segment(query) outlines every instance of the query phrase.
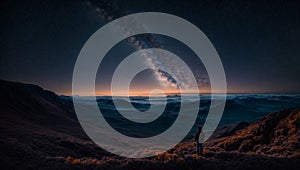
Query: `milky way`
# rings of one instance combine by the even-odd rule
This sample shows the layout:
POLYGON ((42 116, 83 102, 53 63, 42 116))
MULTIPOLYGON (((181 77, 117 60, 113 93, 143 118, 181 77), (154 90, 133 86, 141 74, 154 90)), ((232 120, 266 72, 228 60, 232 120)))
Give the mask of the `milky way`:
MULTIPOLYGON (((155 54, 151 51, 147 53, 141 53, 146 59, 146 63, 151 69, 153 71, 156 78, 162 86, 172 88, 178 88, 178 85, 188 90, 191 87, 190 84, 194 78, 193 75, 189 75, 187 69, 189 69, 179 65, 179 62, 174 59, 169 59, 168 57, 164 57, 162 53, 160 54, 155 54), (176 75, 173 74, 172 76, 164 70, 168 70, 172 69, 172 73, 176 73, 176 75), (178 81, 177 83, 175 79, 178 81)), ((110 1, 88 1, 88 4, 91 5, 100 18, 108 22, 112 20, 120 17, 126 15, 126 12, 122 12, 121 8, 117 4, 110 1)), ((150 34, 147 36, 147 40, 134 36, 130 37, 127 41, 137 50, 154 47, 163 47, 158 38, 150 34)), ((147 32, 146 28, 142 25, 131 19, 131 24, 140 29, 141 32, 147 32)), ((128 28, 123 27, 120 25, 115 25, 122 29, 125 35, 129 35, 132 31, 128 28)), ((197 79, 198 83, 203 83, 207 84, 207 80, 199 79, 200 75, 196 74, 197 79)), ((206 78, 207 77, 201 77, 206 78)))

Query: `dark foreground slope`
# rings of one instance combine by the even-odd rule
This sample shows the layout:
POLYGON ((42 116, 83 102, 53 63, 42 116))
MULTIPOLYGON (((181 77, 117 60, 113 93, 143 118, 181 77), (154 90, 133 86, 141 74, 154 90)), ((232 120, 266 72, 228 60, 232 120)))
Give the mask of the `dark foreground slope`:
POLYGON ((115 156, 103 150, 91 141, 89 139, 82 130, 76 118, 72 104, 69 100, 64 100, 52 92, 44 90, 38 86, 2 81, 0 81, 1 97, 0 132, 0 169, 7 169, 106 169, 203 169, 263 169, 299 169, 299 111, 284 111, 268 115, 257 122, 249 125, 244 123, 219 133, 217 139, 211 140, 205 144, 205 155, 201 157, 194 155, 194 142, 185 142, 180 144, 166 153, 151 158, 143 159, 131 159, 115 156), (234 129, 238 129, 237 133, 234 129))
POLYGON ((54 93, 43 89, 37 86, 25 84, 0 81, 1 95, 0 133, 0 166, 5 167, 14 167, 18 169, 38 167, 47 168, 60 168, 65 166, 63 159, 68 156, 77 157, 101 157, 108 154, 91 142, 82 129, 74 113, 72 104, 67 100, 62 100, 54 93))

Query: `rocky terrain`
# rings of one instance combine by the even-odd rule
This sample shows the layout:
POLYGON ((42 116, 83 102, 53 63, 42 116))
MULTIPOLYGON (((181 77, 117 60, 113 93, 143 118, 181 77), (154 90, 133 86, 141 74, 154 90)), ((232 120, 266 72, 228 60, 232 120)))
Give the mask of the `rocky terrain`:
POLYGON ((204 156, 197 156, 195 153, 195 143, 191 141, 182 142, 172 149, 165 153, 150 158, 140 159, 132 159, 120 157, 109 153, 103 150, 92 142, 81 129, 73 109, 72 103, 61 98, 52 92, 43 89, 38 86, 4 81, 0 81, 1 97, 0 132, 0 168, 3 169, 232 169, 300 169, 300 149, 299 145, 300 141, 299 129, 300 125, 300 110, 285 110, 278 112, 269 114, 256 122, 250 124, 243 122, 230 126, 225 127, 216 132, 211 139, 204 144, 204 156))

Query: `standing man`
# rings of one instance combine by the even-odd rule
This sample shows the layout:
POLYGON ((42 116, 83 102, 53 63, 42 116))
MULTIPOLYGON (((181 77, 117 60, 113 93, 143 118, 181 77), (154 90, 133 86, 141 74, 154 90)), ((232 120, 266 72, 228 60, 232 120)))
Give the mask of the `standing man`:
POLYGON ((203 126, 198 126, 197 129, 196 136, 195 134, 196 147, 196 151, 198 155, 202 155, 203 153, 203 149, 202 142, 204 141, 204 137, 203 132, 201 135, 202 127, 203 126), (200 140, 199 142, 199 137, 201 137, 200 140))

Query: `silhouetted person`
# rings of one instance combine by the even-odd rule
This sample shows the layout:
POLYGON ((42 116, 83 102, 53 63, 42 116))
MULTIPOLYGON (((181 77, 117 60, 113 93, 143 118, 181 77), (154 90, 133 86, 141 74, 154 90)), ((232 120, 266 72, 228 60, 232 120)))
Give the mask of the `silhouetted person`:
POLYGON ((203 132, 201 136, 200 135, 202 130, 202 128, 203 127, 199 126, 197 128, 196 136, 195 134, 196 147, 196 151, 198 155, 202 155, 203 153, 203 148, 202 143, 204 140, 203 132), (200 136, 200 140, 199 139, 200 136))

